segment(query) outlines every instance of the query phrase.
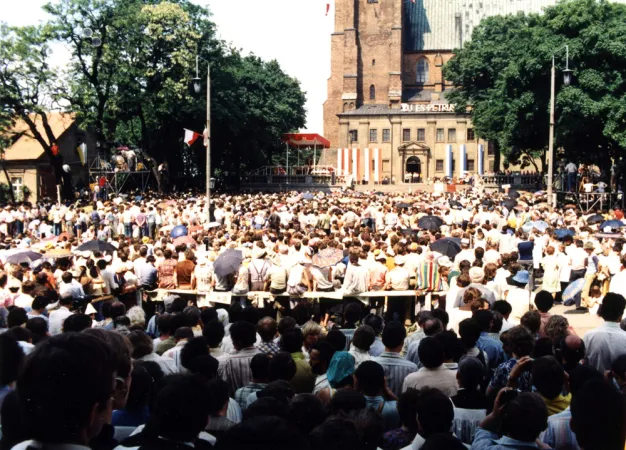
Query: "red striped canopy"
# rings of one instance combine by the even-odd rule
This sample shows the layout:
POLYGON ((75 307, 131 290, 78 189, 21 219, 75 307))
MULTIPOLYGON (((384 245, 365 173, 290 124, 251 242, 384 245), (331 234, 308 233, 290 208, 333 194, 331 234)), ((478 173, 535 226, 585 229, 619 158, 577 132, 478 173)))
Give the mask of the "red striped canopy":
POLYGON ((317 146, 325 148, 330 148, 330 141, 318 134, 311 133, 307 134, 299 133, 288 133, 283 135, 283 142, 287 143, 293 147, 310 147, 317 146))

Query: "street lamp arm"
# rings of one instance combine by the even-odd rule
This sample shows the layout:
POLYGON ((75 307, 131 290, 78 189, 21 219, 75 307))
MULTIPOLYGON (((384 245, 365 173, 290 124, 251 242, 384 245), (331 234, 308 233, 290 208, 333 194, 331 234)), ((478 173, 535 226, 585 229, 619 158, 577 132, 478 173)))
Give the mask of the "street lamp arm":
POLYGON ((567 55, 569 55, 569 46, 570 45, 566 44, 564 45, 553 52, 552 55, 553 58, 564 49, 566 49, 567 55))

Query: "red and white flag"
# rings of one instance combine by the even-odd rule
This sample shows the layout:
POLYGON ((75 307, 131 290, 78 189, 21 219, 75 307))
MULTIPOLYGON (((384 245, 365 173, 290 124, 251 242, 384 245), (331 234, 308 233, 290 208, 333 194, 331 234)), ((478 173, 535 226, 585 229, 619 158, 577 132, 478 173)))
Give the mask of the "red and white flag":
POLYGON ((326 16, 328 16, 330 9, 330 3, 327 3, 326 6, 326 16))
POLYGON ((194 131, 186 129, 184 129, 185 134, 184 135, 184 141, 187 145, 191 146, 199 137, 202 137, 202 135, 194 131))

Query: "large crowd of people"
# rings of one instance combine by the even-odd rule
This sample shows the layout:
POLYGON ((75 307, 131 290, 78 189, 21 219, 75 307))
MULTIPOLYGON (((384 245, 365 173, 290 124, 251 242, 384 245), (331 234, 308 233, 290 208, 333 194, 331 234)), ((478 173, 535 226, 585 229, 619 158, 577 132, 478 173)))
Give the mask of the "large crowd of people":
POLYGON ((534 448, 614 450, 625 448, 626 324, 622 322, 626 301, 626 253, 622 210, 583 212, 573 204, 550 208, 541 192, 484 193, 470 189, 463 192, 399 194, 336 192, 219 195, 209 209, 203 197, 142 195, 117 197, 91 204, 9 204, 0 213, 0 422, 2 434, 0 449, 66 448, 125 449, 336 449, 349 450, 518 449, 534 448), (565 315, 554 314, 554 304, 572 306, 568 313, 600 316, 604 324, 585 333, 573 329, 565 315))

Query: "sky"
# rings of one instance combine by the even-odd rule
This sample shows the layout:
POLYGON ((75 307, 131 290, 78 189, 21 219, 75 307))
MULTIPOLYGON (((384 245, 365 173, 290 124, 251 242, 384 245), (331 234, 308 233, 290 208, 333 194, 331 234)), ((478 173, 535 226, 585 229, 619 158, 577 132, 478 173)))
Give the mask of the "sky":
MULTIPOLYGON (((248 53, 252 53, 266 60, 276 59, 287 74, 298 79, 307 96, 307 123, 303 130, 323 134, 323 116, 322 105, 326 98, 326 83, 330 73, 330 36, 333 30, 332 8, 329 15, 325 16, 327 0, 191 0, 200 5, 208 6, 213 15, 212 20, 216 23, 219 37, 248 53)), ((2 12, 0 19, 10 25, 23 25, 36 24, 46 20, 46 15, 40 7, 50 0, 0 0, 2 12)), ((53 65, 63 65, 69 56, 68 52, 61 46, 54 46, 53 65)))

